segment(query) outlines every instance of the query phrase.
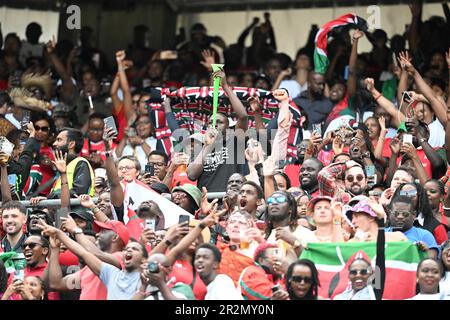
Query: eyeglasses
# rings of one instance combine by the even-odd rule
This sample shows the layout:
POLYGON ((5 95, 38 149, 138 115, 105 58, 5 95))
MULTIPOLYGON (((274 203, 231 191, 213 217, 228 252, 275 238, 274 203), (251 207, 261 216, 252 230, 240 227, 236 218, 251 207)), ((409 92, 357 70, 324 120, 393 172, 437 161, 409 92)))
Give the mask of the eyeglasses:
POLYGON ((130 170, 135 169, 135 167, 131 166, 119 166, 118 169, 120 171, 125 170, 129 171, 130 170))
POLYGON ((22 249, 24 250, 28 247, 32 250, 37 246, 42 246, 42 245, 38 243, 30 242, 31 243, 26 243, 22 245, 22 249))
POLYGON ((290 280, 291 282, 295 282, 300 283, 303 281, 307 284, 312 283, 312 278, 310 277, 296 276, 292 276, 290 280))
POLYGON ((282 196, 278 197, 269 197, 267 200, 267 204, 269 205, 277 203, 282 204, 280 203, 284 203, 288 200, 287 199, 285 196, 282 196))
POLYGON ((35 219, 44 219, 46 218, 46 214, 31 214, 29 217, 30 220, 35 219))
POLYGON ((356 179, 359 183, 361 181, 365 178, 364 177, 363 175, 358 175, 355 177, 352 175, 350 175, 346 177, 346 180, 351 183, 356 179))
POLYGON ((401 215, 405 218, 407 218, 412 214, 409 212, 401 212, 395 211, 390 214, 394 215, 395 217, 399 217, 397 216, 401 215))
POLYGON ((359 273, 361 275, 366 275, 370 272, 369 271, 368 269, 363 269, 359 270, 351 270, 350 269, 349 274, 354 276, 358 274, 359 273))
POLYGON ((404 196, 410 197, 414 197, 417 196, 417 190, 413 189, 415 190, 401 190, 399 193, 399 195, 404 196))
POLYGON ((43 127, 36 125, 34 125, 36 131, 48 132, 49 131, 49 127, 47 126, 43 126, 43 127))

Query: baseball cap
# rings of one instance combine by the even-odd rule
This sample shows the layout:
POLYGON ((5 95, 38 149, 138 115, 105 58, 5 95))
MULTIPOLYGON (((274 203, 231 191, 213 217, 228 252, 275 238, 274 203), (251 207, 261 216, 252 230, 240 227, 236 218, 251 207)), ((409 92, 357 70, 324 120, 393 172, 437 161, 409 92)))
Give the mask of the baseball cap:
POLYGON ((93 222, 94 220, 94 218, 92 212, 81 206, 75 206, 77 207, 73 207, 69 213, 69 215, 73 218, 77 217, 89 222, 93 222))
POLYGON ((157 182, 151 185, 150 188, 155 191, 159 194, 166 193, 170 193, 170 191, 168 187, 165 184, 157 182))
POLYGON ((172 192, 179 191, 181 191, 187 193, 194 201, 197 207, 197 209, 200 208, 201 201, 202 195, 201 191, 195 186, 190 184, 186 184, 182 186, 178 186, 172 189, 172 192))
POLYGON ((330 202, 330 203, 332 202, 332 198, 328 196, 317 196, 309 201, 307 209, 307 214, 311 216, 314 211, 314 207, 316 203, 322 200, 326 200, 330 202))
POLYGON ((353 213, 363 213, 367 214, 372 217, 376 218, 378 216, 377 215, 370 207, 367 201, 365 200, 361 200, 349 210, 346 213, 347 217, 351 222, 353 213))
POLYGON ((348 205, 352 207, 354 206, 361 201, 366 201, 366 202, 370 199, 366 196, 363 195, 359 195, 354 197, 348 202, 348 205))
POLYGON ((104 223, 98 221, 94 221, 94 229, 97 233, 103 229, 111 230, 116 233, 126 246, 128 244, 130 237, 130 235, 128 229, 122 222, 114 220, 110 220, 104 223))

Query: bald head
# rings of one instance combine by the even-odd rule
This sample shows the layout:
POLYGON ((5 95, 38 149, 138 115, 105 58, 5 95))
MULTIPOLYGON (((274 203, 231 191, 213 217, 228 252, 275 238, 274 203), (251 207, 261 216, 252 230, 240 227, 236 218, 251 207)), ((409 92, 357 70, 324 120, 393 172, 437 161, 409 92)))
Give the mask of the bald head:
POLYGON ((308 89, 311 96, 318 98, 322 97, 325 87, 325 79, 324 75, 316 72, 310 72, 309 76, 308 77, 308 89))

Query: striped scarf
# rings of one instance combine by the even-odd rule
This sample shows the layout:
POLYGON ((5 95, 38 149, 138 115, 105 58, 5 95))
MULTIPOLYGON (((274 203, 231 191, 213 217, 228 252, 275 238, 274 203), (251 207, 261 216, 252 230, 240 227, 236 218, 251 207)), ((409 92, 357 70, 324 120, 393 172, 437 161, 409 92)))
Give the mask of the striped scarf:
MULTIPOLYGON (((176 90, 171 90, 168 88, 150 88, 151 99, 147 101, 147 107, 150 113, 150 118, 155 129, 156 133, 156 138, 169 156, 172 150, 172 144, 170 138, 172 133, 168 126, 165 116, 165 112, 162 103, 166 97, 170 97, 172 110, 181 129, 186 129, 192 134, 198 132, 205 133, 212 110, 213 87, 183 87, 176 90)), ((259 97, 263 121, 267 125, 275 116, 279 109, 279 102, 273 97, 271 92, 261 89, 242 87, 234 87, 233 90, 239 99, 244 102, 250 97, 259 97)), ((288 157, 296 157, 296 145, 300 143, 303 137, 302 130, 304 118, 299 107, 292 101, 290 101, 290 110, 293 115, 293 118, 288 141, 288 157)), ((219 103, 218 112, 222 113, 231 118, 235 119, 232 107, 222 88, 219 88, 219 103)), ((254 113, 247 105, 247 112, 249 116, 249 128, 255 128, 254 113)))

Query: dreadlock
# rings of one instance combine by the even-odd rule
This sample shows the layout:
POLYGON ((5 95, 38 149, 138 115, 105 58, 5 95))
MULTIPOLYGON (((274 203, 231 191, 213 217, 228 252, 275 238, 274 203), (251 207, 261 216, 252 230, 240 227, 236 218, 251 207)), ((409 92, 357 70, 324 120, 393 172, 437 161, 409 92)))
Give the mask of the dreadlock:
MULTIPOLYGON (((294 197, 288 192, 279 190, 280 191, 276 191, 270 196, 272 197, 276 194, 280 194, 285 196, 287 200, 287 202, 289 206, 289 221, 288 225, 290 228, 291 232, 294 232, 298 225, 297 218, 297 204, 294 197)), ((270 219, 269 214, 269 209, 267 205, 266 208, 265 218, 266 226, 266 239, 269 237, 273 229, 273 225, 270 219)))

